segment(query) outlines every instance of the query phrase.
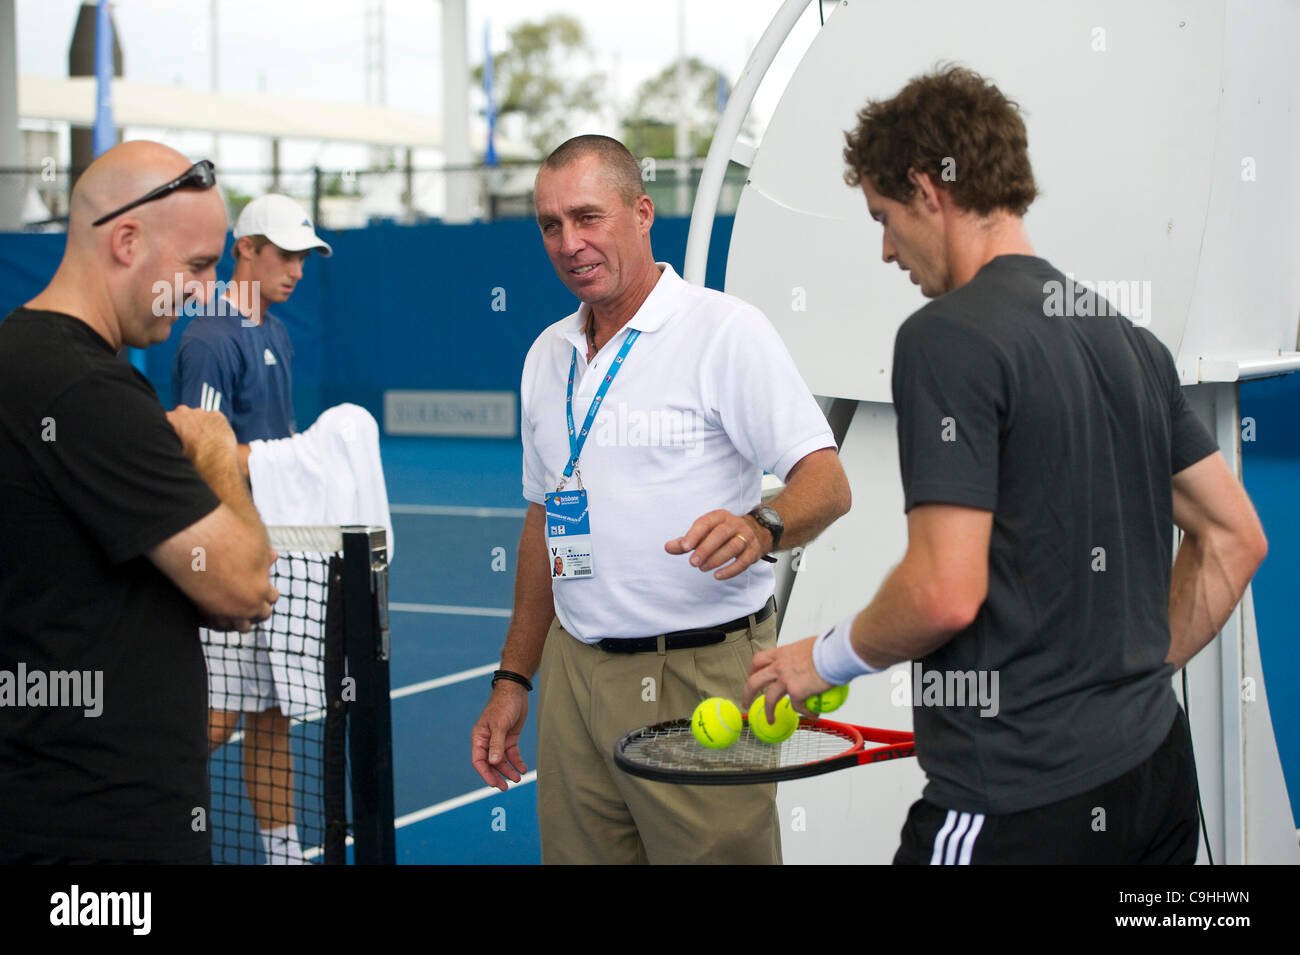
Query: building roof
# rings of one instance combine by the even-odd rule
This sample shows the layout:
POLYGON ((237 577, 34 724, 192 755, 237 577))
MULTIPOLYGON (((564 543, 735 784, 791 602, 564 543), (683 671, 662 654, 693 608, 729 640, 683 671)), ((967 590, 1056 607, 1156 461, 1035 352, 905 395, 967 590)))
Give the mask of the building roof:
MULTIPOLYGON (((330 103, 263 93, 215 93, 121 79, 113 80, 113 117, 118 127, 148 127, 179 130, 357 143, 382 146, 441 148, 444 142, 440 120, 392 108, 342 103, 330 103)), ((53 78, 21 73, 18 84, 18 110, 21 118, 64 121, 76 126, 93 126, 97 83, 94 77, 53 78)), ((529 152, 497 140, 497 153, 521 158, 529 152)), ((481 154, 486 136, 481 129, 472 129, 471 144, 481 154)))

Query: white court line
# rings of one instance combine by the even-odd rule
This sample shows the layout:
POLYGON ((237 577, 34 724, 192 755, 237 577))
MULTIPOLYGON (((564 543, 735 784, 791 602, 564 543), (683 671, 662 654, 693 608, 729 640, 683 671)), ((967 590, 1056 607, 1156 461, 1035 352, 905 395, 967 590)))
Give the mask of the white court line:
POLYGON ((406 686, 391 692, 389 697, 394 700, 410 695, 472 679, 492 673, 499 667, 499 661, 494 663, 442 677, 437 678, 406 686))
POLYGON ((388 606, 390 611, 437 614, 462 615, 508 618, 512 615, 513 610, 507 609, 469 606, 390 602, 388 606))
MULTIPOLYGON (((500 661, 445 676, 402 687, 390 691, 390 701, 430 690, 477 678, 494 672, 499 666, 500 661)), ((304 718, 294 720, 300 723, 314 722, 326 716, 326 710, 320 709, 309 712, 304 718)), ((232 734, 226 745, 241 741, 245 732, 241 730, 232 734)))
MULTIPOLYGON (((481 788, 409 814, 399 817, 395 821, 395 828, 400 828, 493 796, 503 794, 495 787, 486 786, 481 788)), ((512 789, 521 785, 536 782, 536 770, 524 774, 519 783, 512 783, 512 789)))
POLYGON ((389 513, 443 516, 465 516, 485 518, 518 518, 527 516, 527 508, 510 508, 463 506, 433 505, 390 504, 389 513))
MULTIPOLYGON (((303 851, 303 858, 306 860, 313 860, 323 854, 323 846, 315 846, 303 851)), ((353 837, 350 835, 346 837, 345 845, 349 846, 353 845, 353 837)))
MULTIPOLYGON (((495 795, 504 795, 494 787, 484 787, 395 819, 394 828, 399 829, 407 826, 495 795)), ((536 770, 522 776, 520 782, 512 784, 512 789, 522 785, 536 782, 536 770)), ((323 853, 323 847, 314 847, 303 851, 304 859, 315 859, 323 853)), ((352 836, 347 836, 345 844, 351 846, 354 842, 352 836)))

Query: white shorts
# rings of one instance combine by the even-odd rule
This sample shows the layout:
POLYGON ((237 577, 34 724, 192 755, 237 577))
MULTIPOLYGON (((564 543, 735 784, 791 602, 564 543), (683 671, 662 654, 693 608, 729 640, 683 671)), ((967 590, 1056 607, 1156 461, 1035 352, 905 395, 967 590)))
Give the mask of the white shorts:
POLYGON ((270 618, 248 633, 199 630, 208 667, 210 708, 230 712, 260 712, 277 707, 287 716, 301 719, 324 708, 324 629, 327 566, 294 553, 279 557, 271 580, 281 594, 270 618))

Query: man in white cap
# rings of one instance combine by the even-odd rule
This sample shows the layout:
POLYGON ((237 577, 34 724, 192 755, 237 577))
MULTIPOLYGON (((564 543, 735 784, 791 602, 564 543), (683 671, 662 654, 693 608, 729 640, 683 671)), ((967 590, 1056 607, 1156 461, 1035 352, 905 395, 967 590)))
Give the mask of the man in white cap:
POLYGON ((286 437, 295 432, 291 382, 292 347, 285 325, 267 310, 268 305, 286 302, 303 274, 303 266, 312 248, 329 257, 332 248, 317 236, 305 211, 287 196, 272 194, 253 200, 244 209, 234 228, 235 269, 222 297, 213 297, 206 312, 186 328, 173 364, 173 396, 175 403, 222 412, 230 421, 240 444, 286 437))
MULTIPOLYGON (((229 420, 239 443, 239 463, 246 480, 249 441, 287 438, 295 432, 291 379, 292 345, 285 325, 266 308, 287 301, 303 274, 303 265, 313 248, 328 258, 333 250, 315 232, 309 216, 297 202, 283 195, 267 194, 248 203, 234 228, 234 272, 222 295, 209 297, 209 307, 186 327, 174 360, 172 381, 175 404, 222 412, 229 420)), ((246 714, 243 739, 244 773, 268 863, 295 864, 304 861, 294 817, 289 721, 279 698, 268 651, 268 634, 262 628, 250 634, 202 632, 209 673, 209 746, 213 751, 230 739, 242 713, 246 714)))

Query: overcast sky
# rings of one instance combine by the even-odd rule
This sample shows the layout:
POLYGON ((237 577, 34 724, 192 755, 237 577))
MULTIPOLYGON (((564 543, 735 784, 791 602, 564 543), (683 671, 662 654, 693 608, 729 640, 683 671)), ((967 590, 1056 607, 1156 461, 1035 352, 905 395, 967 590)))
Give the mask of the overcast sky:
MULTIPOLYGON (((336 102, 365 103, 365 0, 217 0, 220 91, 259 91, 336 102)), ((510 26, 561 11, 581 21, 595 50, 592 66, 610 77, 608 103, 630 101, 639 83, 674 61, 678 44, 677 4, 669 0, 651 4, 628 0, 469 0, 469 55, 471 65, 481 62, 485 21, 490 20, 494 50, 503 49, 510 26)), ((119 0, 113 5, 127 79, 211 90, 210 0, 119 0)), ((387 105, 434 118, 441 112, 441 4, 436 0, 386 0, 387 105)), ((783 0, 690 0, 686 5, 686 51, 721 70, 734 85, 752 49, 783 0)), ((19 71, 46 76, 67 76, 67 54, 81 0, 17 0, 19 71)), ((761 88, 753 110, 760 129, 773 112, 783 86, 818 29, 816 2, 809 6, 761 88)), ((282 151, 284 165, 320 163, 327 166, 355 162, 356 147, 303 144, 282 151)), ((265 165, 269 147, 222 137, 223 158, 245 165, 265 165)), ((193 147, 195 133, 179 148, 193 147)))

